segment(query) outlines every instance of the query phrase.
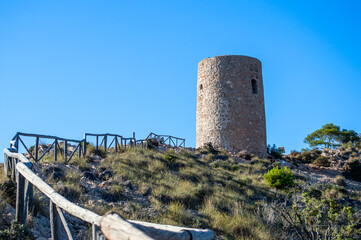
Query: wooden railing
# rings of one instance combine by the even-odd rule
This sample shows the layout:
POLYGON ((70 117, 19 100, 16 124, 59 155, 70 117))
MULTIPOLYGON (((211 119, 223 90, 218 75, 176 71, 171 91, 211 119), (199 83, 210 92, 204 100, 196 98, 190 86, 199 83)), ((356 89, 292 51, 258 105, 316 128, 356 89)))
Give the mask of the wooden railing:
POLYGON ((99 147, 103 146, 105 153, 109 148, 114 147, 116 153, 118 151, 120 147, 126 148, 137 147, 135 146, 142 147, 147 147, 146 142, 145 140, 137 140, 136 141, 135 136, 134 132, 132 138, 126 138, 120 135, 116 134, 104 133, 106 134, 101 134, 85 133, 85 141, 88 142, 89 137, 95 137, 95 143, 96 151, 98 151, 99 147), (100 144, 99 142, 100 139, 100 144))
MULTIPOLYGON (((156 239, 195 240, 206 240, 214 238, 214 233, 209 230, 196 229, 157 224, 138 221, 126 220, 117 214, 111 213, 101 216, 89 210, 83 208, 69 201, 58 193, 42 179, 32 171, 32 162, 22 154, 18 152, 18 146, 21 136, 29 136, 34 134, 19 134, 19 132, 11 142, 11 147, 4 149, 4 170, 6 175, 16 182, 16 211, 15 220, 23 224, 26 223, 27 216, 33 212, 33 185, 46 196, 49 198, 50 204, 49 204, 51 235, 53 240, 61 239, 63 230, 66 233, 67 237, 72 240, 73 236, 66 219, 64 211, 92 225, 92 240, 119 240, 123 239, 144 240, 156 239)), ((40 135, 43 137, 59 140, 70 141, 69 139, 40 135)), ((80 144, 78 149, 82 149, 80 144)), ((78 144, 85 141, 81 140, 78 144)), ((38 158, 33 157, 34 161, 38 158)), ((23 143, 29 154, 29 151, 23 143)))
POLYGON ((168 135, 158 135, 154 133, 150 133, 147 137, 146 139, 155 139, 160 143, 169 144, 167 145, 178 147, 185 147, 185 139, 172 136, 168 135))
POLYGON ((19 149, 20 144, 25 148, 31 159, 32 159, 36 162, 40 161, 51 149, 54 149, 54 161, 57 161, 58 153, 62 155, 66 163, 70 161, 76 152, 78 152, 78 158, 85 154, 85 149, 86 145, 85 143, 85 139, 79 140, 61 138, 59 137, 46 135, 34 134, 24 133, 18 132, 10 142, 10 148, 15 149, 19 149), (39 148, 39 143, 41 139, 49 139, 54 140, 50 146, 47 146, 47 149, 43 151, 41 156, 39 157, 40 153, 39 148), (30 151, 28 145, 27 147, 23 140, 23 137, 29 137, 34 138, 35 142, 34 148, 34 152, 30 151), (68 147, 69 143, 75 143, 75 148, 72 152, 68 152, 68 147), (63 147, 59 146, 61 141, 63 143, 63 147))

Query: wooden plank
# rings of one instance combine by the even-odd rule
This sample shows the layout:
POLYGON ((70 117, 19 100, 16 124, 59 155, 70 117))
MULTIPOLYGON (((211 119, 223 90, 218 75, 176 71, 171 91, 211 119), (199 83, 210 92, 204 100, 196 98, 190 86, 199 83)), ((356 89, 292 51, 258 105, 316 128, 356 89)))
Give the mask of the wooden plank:
POLYGON ((108 240, 150 240, 154 239, 150 237, 135 227, 130 223, 116 213, 110 213, 103 217, 102 218, 100 222, 100 227, 105 236, 108 240))
POLYGON ((57 206, 56 205, 56 209, 58 213, 63 226, 67 234, 69 240, 73 240, 73 237, 70 230, 65 218, 65 217, 61 209, 57 206))
POLYGON ((36 137, 50 139, 57 139, 61 141, 76 142, 81 142, 81 140, 72 139, 60 138, 61 137, 47 135, 35 134, 24 133, 18 132, 18 136, 19 136, 36 137))
POLYGON ((26 214, 27 208, 26 210, 25 204, 24 193, 25 179, 22 175, 22 174, 17 171, 16 172, 16 180, 17 184, 16 195, 16 210, 15 221, 16 221, 22 224, 25 224, 26 218, 26 214))
POLYGON ((20 142, 22 143, 24 147, 32 158, 35 160, 35 159, 26 146, 20 137, 19 138, 20 142))
POLYGON ((39 145, 39 137, 36 137, 35 146, 35 160, 37 163, 38 159, 39 145))
POLYGON ((158 240, 162 239, 164 239, 159 236, 165 236, 164 240, 165 239, 174 239, 174 240, 183 238, 184 237, 188 236, 189 237, 184 239, 203 240, 211 240, 215 238, 215 234, 211 230, 205 229, 200 229, 183 227, 168 225, 145 222, 133 220, 127 220, 139 229, 146 233, 148 235, 158 240), (156 234, 157 233, 152 233, 153 231, 157 232, 166 231, 162 235, 158 233, 158 237, 156 237, 152 234, 156 234), (174 233, 182 233, 179 235, 174 233), (191 235, 189 235, 185 234, 185 232, 189 234, 191 235))
POLYGON ((19 162, 16 166, 16 169, 29 181, 35 186, 43 193, 55 204, 64 210, 77 217, 87 222, 92 223, 99 225, 101 217, 95 213, 92 212, 86 209, 82 208, 71 202, 59 194, 37 175, 23 163, 19 162))
POLYGON ((59 214, 57 211, 57 208, 55 204, 50 200, 49 207, 50 207, 49 212, 50 210, 50 222, 51 234, 52 240, 61 240, 62 230, 61 226, 61 222, 59 214))
POLYGON ((45 152, 44 150, 44 152, 40 157, 38 161, 40 161, 49 150, 53 147, 55 142, 53 142, 46 150, 45 152))
POLYGON ((8 176, 9 166, 9 158, 4 152, 4 170, 5 176, 8 176))
POLYGON ((64 142, 64 158, 65 162, 67 162, 67 158, 68 148, 68 144, 67 143, 69 142, 65 141, 64 142))
POLYGON ((82 143, 79 143, 78 148, 78 159, 80 160, 82 152, 82 143))
POLYGON ((71 154, 70 156, 66 161, 67 164, 72 158, 76 151, 78 150, 79 146, 80 145, 78 145, 71 154))
POLYGON ((100 137, 96 136, 96 153, 98 153, 98 144, 99 138, 100 137))
POLYGON ((58 141, 56 138, 54 141, 55 148, 54 149, 54 161, 57 162, 58 147, 58 141))
POLYGON ((83 152, 83 156, 85 156, 87 151, 87 142, 85 139, 83 142, 83 148, 84 148, 83 152))

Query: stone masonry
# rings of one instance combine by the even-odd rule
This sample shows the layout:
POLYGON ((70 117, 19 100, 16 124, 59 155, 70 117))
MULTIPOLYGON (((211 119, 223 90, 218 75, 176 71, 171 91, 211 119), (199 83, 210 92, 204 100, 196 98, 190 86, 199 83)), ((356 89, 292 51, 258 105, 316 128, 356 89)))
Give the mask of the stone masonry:
POLYGON ((198 65, 197 100, 196 139, 196 148, 201 147, 206 143, 212 143, 213 146, 222 148, 232 152, 236 152, 246 150, 259 156, 263 157, 267 155, 265 113, 261 62, 255 58, 245 56, 231 55, 219 56, 203 59, 198 65))

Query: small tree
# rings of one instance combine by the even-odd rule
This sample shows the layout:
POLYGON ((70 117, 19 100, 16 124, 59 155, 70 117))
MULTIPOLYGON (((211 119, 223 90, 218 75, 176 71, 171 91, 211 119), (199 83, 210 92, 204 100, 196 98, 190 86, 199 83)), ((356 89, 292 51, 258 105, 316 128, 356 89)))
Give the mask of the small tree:
POLYGON ((322 128, 315 131, 310 134, 305 138, 304 142, 309 144, 311 148, 312 147, 315 147, 322 146, 326 148, 335 148, 339 146, 343 143, 347 143, 350 142, 355 143, 360 141, 360 138, 355 131, 352 130, 348 130, 344 129, 341 131, 340 127, 331 123, 324 125, 322 128))

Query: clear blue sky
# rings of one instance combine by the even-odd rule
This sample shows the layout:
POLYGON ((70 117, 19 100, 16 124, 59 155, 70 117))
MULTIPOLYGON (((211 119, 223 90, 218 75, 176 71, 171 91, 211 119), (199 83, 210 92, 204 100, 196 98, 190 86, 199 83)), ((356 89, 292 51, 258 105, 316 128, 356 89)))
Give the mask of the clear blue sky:
POLYGON ((84 132, 102 133, 109 132, 129 136, 135 131, 138 139, 144 137, 150 132, 173 135, 186 138, 188 146, 195 146, 196 93, 197 65, 200 60, 218 55, 236 54, 254 56, 262 61, 265 96, 268 143, 286 147, 287 151, 304 147, 303 140, 307 134, 329 122, 360 132, 361 74, 361 1, 203 1, 14 1, 0 1, 0 146, 4 149, 17 131, 57 135, 63 137, 81 139, 84 132))

